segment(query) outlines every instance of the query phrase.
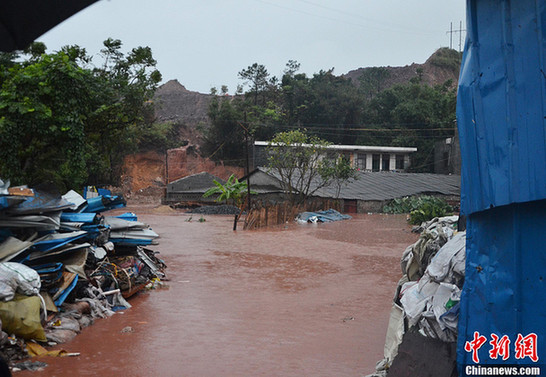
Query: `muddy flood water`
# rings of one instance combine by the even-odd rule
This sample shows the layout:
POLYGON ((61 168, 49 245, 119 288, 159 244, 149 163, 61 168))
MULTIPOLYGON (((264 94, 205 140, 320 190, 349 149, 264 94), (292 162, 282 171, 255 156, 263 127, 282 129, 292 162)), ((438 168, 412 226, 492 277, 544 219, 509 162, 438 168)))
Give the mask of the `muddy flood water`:
POLYGON ((40 359, 50 365, 40 372, 18 372, 14 376, 52 376, 63 377, 86 376, 361 376, 374 372, 375 362, 381 360, 392 296, 401 274, 399 261, 404 249, 417 239, 402 215, 358 215, 350 220, 326 224, 292 224, 274 229, 255 231, 232 231, 232 216, 205 216, 206 222, 199 222, 200 215, 191 215, 161 207, 128 207, 161 236, 159 245, 153 247, 167 263, 168 288, 141 293, 130 299, 132 308, 107 319, 99 319, 70 342, 62 345, 66 351, 82 353, 77 357, 40 359), (132 332, 121 332, 130 325, 132 332))

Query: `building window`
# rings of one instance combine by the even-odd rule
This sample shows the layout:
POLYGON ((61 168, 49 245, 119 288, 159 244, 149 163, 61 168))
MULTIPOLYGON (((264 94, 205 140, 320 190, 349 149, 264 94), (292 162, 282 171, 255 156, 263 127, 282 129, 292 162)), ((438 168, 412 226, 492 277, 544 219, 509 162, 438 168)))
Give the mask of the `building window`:
POLYGON ((390 154, 383 154, 382 157, 382 168, 381 170, 385 171, 389 171, 390 169, 390 154))
POLYGON ((372 157, 372 171, 379 171, 380 169, 380 155, 378 154, 373 154, 372 157))
POLYGON ((360 170, 366 170, 366 154, 358 154, 357 163, 357 169, 360 170))
POLYGON ((404 170, 404 155, 396 155, 396 169, 399 170, 404 170))

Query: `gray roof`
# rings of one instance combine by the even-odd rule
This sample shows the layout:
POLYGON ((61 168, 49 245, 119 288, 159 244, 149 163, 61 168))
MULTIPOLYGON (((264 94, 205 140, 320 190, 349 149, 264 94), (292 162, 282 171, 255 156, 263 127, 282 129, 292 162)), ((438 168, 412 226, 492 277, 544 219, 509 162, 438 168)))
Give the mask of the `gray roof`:
POLYGON ((167 185, 167 192, 170 193, 180 192, 189 193, 203 193, 215 185, 213 181, 215 180, 222 184, 225 184, 225 181, 209 173, 205 172, 200 173, 196 174, 185 177, 172 182, 167 185))
MULTIPOLYGON (((446 175, 423 173, 374 172, 364 172, 358 171, 358 179, 348 181, 341 189, 339 199, 371 201, 381 201, 421 194, 432 194, 451 195, 456 196, 460 195, 460 175, 446 175)), ((313 196, 322 197, 335 197, 337 188, 333 185, 318 189, 313 196)), ((276 177, 275 171, 260 168, 254 172, 262 171, 276 177)))

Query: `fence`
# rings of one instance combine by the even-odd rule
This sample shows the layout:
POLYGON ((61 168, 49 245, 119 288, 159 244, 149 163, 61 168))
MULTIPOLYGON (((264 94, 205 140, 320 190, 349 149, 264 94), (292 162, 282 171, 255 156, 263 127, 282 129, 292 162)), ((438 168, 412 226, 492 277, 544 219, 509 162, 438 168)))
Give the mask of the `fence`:
POLYGON ((244 229, 257 229, 265 227, 279 225, 293 221, 297 214, 306 211, 315 211, 327 209, 334 209, 340 211, 342 210, 342 201, 331 199, 313 199, 303 204, 295 205, 288 202, 284 202, 273 204, 264 204, 260 202, 253 203, 252 208, 245 220, 244 229))

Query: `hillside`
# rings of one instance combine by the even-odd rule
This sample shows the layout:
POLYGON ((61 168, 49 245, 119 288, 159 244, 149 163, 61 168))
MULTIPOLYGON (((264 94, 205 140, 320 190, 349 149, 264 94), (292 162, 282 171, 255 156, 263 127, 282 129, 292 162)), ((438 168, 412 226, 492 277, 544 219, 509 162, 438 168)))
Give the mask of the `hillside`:
MULTIPOLYGON (((386 89, 397 84, 403 84, 409 82, 412 78, 416 78, 420 69, 422 70, 422 81, 429 85, 433 85, 442 84, 448 80, 452 80, 454 86, 456 86, 458 81, 460 63, 461 59, 460 55, 457 51, 446 48, 441 48, 429 57, 425 63, 421 64, 414 63, 403 67, 385 67, 388 72, 387 77, 383 81, 382 89, 386 89)), ((359 84, 358 78, 367 70, 372 68, 359 68, 348 72, 343 76, 352 80, 355 85, 359 84)))
POLYGON ((207 113, 211 95, 187 90, 185 87, 176 80, 171 80, 159 87, 155 94, 154 100, 156 107, 156 116, 159 122, 173 122, 183 124, 190 126, 195 126, 201 122, 208 122, 207 113))
MULTIPOLYGON (((172 122, 182 126, 180 131, 181 137, 193 144, 199 145, 199 133, 195 127, 200 123, 209 123, 207 114, 211 95, 188 90, 176 80, 171 80, 158 88, 154 100, 156 104, 156 117, 159 122, 172 122)), ((430 85, 442 84, 448 80, 452 80, 453 86, 457 86, 461 57, 457 51, 446 48, 441 48, 434 53, 425 63, 421 64, 414 63, 403 67, 384 67, 387 71, 387 77, 381 81, 381 89, 386 89, 394 85, 407 83, 421 72, 423 82, 430 85)), ((373 68, 361 68, 347 72, 343 77, 350 78, 355 85, 360 84, 358 79, 364 72, 373 68)))

